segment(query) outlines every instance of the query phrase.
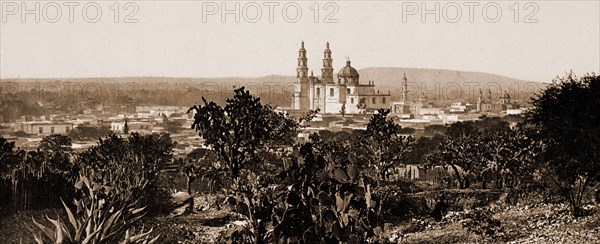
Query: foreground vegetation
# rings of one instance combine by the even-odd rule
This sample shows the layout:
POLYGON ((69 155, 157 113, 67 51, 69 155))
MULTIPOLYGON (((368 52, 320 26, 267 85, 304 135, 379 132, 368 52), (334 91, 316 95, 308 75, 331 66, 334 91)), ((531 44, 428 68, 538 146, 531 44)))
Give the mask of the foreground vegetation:
POLYGON ((299 119, 277 112, 241 87, 223 106, 207 100, 189 109, 195 115, 193 127, 209 149, 198 149, 184 158, 174 158, 171 152, 174 145, 168 134, 141 135, 134 133, 124 136, 109 134, 98 141, 97 145, 85 151, 76 153, 70 150, 70 137, 55 135, 44 138, 37 151, 24 151, 0 137, 1 215, 11 215, 14 210, 58 209, 56 213, 25 220, 33 239, 39 242, 62 243, 136 243, 173 242, 179 240, 248 243, 299 242, 348 243, 414 241, 450 242, 461 241, 516 241, 530 238, 536 231, 523 232, 522 227, 538 221, 543 216, 523 212, 523 206, 549 210, 553 215, 545 216, 558 226, 578 228, 584 232, 598 227, 598 211, 592 204, 598 192, 593 188, 600 178, 599 146, 600 142, 600 76, 590 75, 582 77, 567 73, 533 100, 534 107, 519 124, 512 126, 501 118, 482 118, 478 121, 454 123, 427 137, 415 138, 409 135, 388 116, 389 110, 379 110, 371 119, 365 131, 312 134, 308 142, 295 144, 296 135, 317 111, 312 111, 299 119), (422 164, 434 176, 435 182, 394 180, 395 168, 408 162, 422 164), (219 223, 215 238, 210 240, 178 233, 203 233, 197 227, 219 223), (168 189, 186 189, 185 197, 180 199, 168 189), (435 235, 444 231, 455 234, 436 239, 435 235), (178 206, 177 217, 165 217, 178 206), (574 227, 577 220, 584 221, 585 225, 574 227), (204 196, 195 196, 196 191, 204 192, 204 196))

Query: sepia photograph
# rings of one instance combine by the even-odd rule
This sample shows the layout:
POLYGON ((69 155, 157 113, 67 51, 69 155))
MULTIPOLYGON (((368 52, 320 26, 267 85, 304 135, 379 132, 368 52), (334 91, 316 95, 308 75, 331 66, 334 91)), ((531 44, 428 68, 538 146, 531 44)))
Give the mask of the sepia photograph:
POLYGON ((600 0, 502 0, 470 1, 434 0, 409 1, 399 0, 279 0, 269 1, 237 0, 0 0, 0 243, 104 244, 197 243, 343 243, 600 243, 600 0))

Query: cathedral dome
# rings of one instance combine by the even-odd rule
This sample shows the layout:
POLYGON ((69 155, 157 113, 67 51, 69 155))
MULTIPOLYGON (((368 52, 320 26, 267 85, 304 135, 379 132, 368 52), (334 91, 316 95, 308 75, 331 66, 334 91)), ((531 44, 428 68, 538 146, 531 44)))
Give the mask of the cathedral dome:
POLYGON ((351 63, 349 60, 346 62, 346 66, 341 69, 338 73, 338 79, 341 82, 345 83, 358 84, 359 78, 359 74, 357 70, 355 68, 351 67, 351 63))

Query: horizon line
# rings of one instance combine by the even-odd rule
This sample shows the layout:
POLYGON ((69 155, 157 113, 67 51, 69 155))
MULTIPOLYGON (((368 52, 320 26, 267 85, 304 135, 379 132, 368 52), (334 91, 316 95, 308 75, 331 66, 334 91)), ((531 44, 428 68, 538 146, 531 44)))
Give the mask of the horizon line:
MULTIPOLYGON (((156 76, 150 75, 128 76, 129 75, 121 76, 93 76, 71 77, 0 77, 0 80, 32 80, 55 79, 107 79, 130 78, 156 78, 179 79, 240 79, 249 78, 251 79, 264 78, 272 76, 293 77, 293 75, 279 74, 267 74, 269 75, 247 76, 162 76, 160 75, 156 76)), ((552 80, 547 81, 529 80, 513 77, 501 74, 478 71, 473 71, 438 68, 426 68, 406 67, 384 66, 378 67, 367 67, 358 69, 358 70, 373 69, 407 69, 430 70, 435 70, 459 72, 470 73, 476 73, 499 76, 516 80, 527 82, 547 83, 551 83, 552 80)), ((569 72, 566 70, 565 74, 569 72)))

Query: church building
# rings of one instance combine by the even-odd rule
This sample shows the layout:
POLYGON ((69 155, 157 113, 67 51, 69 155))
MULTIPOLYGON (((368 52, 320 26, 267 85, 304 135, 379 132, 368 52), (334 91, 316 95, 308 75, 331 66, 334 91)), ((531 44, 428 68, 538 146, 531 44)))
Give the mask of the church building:
POLYGON ((477 101, 477 111, 481 112, 500 111, 505 111, 511 109, 518 109, 519 105, 513 101, 506 90, 502 96, 501 95, 498 103, 494 104, 491 91, 488 87, 487 95, 488 93, 487 99, 483 97, 483 92, 479 89, 479 95, 477 101))
POLYGON ((402 80, 402 92, 400 101, 396 102, 392 102, 391 108, 391 112, 395 114, 411 114, 415 108, 411 107, 410 105, 411 105, 408 100, 408 84, 406 76, 406 74, 404 74, 402 80))
POLYGON ((324 52, 323 65, 321 72, 321 77, 314 76, 312 71, 308 74, 308 67, 305 47, 303 41, 299 52, 297 74, 297 80, 294 84, 294 90, 291 106, 293 110, 304 111, 320 109, 320 113, 331 114, 362 114, 384 108, 390 108, 390 92, 382 93, 375 89, 374 81, 370 81, 366 84, 360 84, 359 79, 360 76, 357 70, 351 66, 350 60, 346 61, 346 66, 340 69, 335 78, 333 74, 333 68, 330 48, 327 42, 324 52))

